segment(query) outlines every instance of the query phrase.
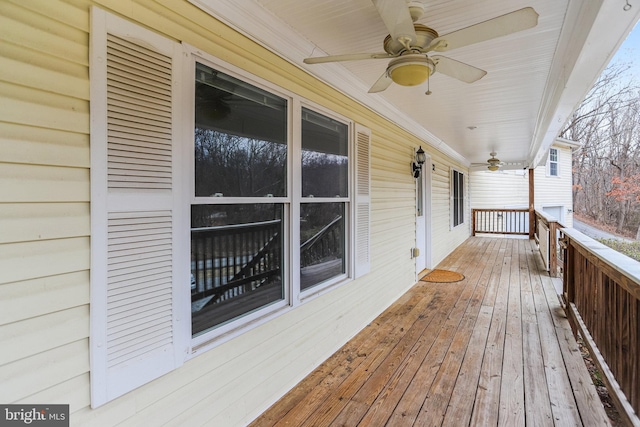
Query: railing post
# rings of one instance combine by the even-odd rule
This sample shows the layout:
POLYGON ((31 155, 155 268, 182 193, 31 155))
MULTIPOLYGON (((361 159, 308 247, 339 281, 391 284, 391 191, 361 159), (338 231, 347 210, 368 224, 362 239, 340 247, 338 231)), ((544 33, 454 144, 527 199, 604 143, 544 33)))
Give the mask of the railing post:
POLYGON ((528 170, 529 174, 529 219, 529 239, 534 239, 535 230, 535 226, 534 224, 536 219, 535 210, 534 205, 535 207, 534 190, 535 190, 534 183, 534 170, 535 169, 531 168, 528 170))
POLYGON ((558 222, 549 222, 549 266, 550 274, 554 277, 558 277, 558 271, 557 242, 557 238, 558 222))
POLYGON ((575 253, 569 237, 564 235, 560 241, 560 246, 563 253, 562 271, 563 291, 562 297, 566 306, 575 301, 575 284, 574 261, 575 253))
POLYGON ((476 234, 476 210, 474 209, 472 209, 472 236, 475 236, 476 234))

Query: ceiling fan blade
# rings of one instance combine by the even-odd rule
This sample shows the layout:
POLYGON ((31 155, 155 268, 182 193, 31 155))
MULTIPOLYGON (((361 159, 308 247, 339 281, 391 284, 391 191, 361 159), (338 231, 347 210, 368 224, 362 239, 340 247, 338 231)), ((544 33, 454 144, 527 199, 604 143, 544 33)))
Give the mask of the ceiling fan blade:
POLYGON ((387 71, 385 70, 384 74, 379 78, 369 90, 368 93, 374 93, 381 92, 385 90, 391 85, 392 81, 392 80, 388 75, 387 71))
POLYGON ((354 60, 375 59, 388 59, 396 56, 386 53, 361 53, 357 54, 348 54, 318 57, 306 58, 302 61, 307 64, 312 64, 333 62, 350 61, 354 60))
POLYGON ((538 21, 538 14, 532 7, 528 7, 461 29, 434 39, 427 50, 446 51, 507 35, 527 29, 535 27, 538 21))
POLYGON ((372 0, 372 1, 389 32, 392 38, 406 46, 407 44, 412 45, 416 42, 417 37, 415 31, 413 21, 405 0, 372 0))
POLYGON ((436 65, 436 71, 467 83, 472 83, 484 77, 487 73, 486 71, 462 62, 438 55, 435 55, 430 57, 436 65))

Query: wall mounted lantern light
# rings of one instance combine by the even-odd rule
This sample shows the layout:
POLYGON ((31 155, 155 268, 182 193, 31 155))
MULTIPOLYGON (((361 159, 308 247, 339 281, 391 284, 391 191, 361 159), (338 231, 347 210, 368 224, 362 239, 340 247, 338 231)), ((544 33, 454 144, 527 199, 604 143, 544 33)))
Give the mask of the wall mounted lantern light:
POLYGON ((422 165, 425 163, 426 159, 426 155, 424 151, 420 146, 418 150, 416 151, 415 156, 415 160, 412 164, 412 174, 415 179, 419 178, 421 174, 422 165))

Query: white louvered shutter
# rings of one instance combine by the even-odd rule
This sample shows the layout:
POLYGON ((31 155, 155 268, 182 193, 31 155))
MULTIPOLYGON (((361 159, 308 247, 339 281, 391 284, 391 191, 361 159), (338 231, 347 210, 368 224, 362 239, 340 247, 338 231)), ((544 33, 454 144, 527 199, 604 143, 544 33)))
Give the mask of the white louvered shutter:
POLYGON ((355 278, 359 277, 369 272, 371 267, 370 217, 371 213, 370 202, 370 160, 371 130, 356 123, 355 129, 356 145, 356 177, 355 212, 355 278))
POLYGON ((176 338, 177 325, 175 275, 176 226, 174 216, 176 197, 173 190, 176 166, 174 162, 176 75, 179 44, 95 8, 92 12, 91 112, 92 248, 91 287, 91 372, 92 406, 98 406, 170 371, 181 363, 176 338))

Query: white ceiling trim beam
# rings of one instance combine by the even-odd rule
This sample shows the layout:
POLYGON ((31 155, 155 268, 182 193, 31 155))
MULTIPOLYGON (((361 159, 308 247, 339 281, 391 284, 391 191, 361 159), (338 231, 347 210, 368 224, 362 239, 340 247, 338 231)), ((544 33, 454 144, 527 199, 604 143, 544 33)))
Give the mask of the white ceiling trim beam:
POLYGON ((362 105, 388 119, 426 143, 467 167, 471 165, 468 160, 418 123, 410 119, 390 103, 377 95, 368 94, 368 88, 362 82, 337 63, 310 66, 302 65, 302 60, 312 54, 316 55, 327 54, 297 33, 254 1, 220 0, 188 0, 193 4, 227 25, 246 36, 310 74, 338 90, 362 105))

